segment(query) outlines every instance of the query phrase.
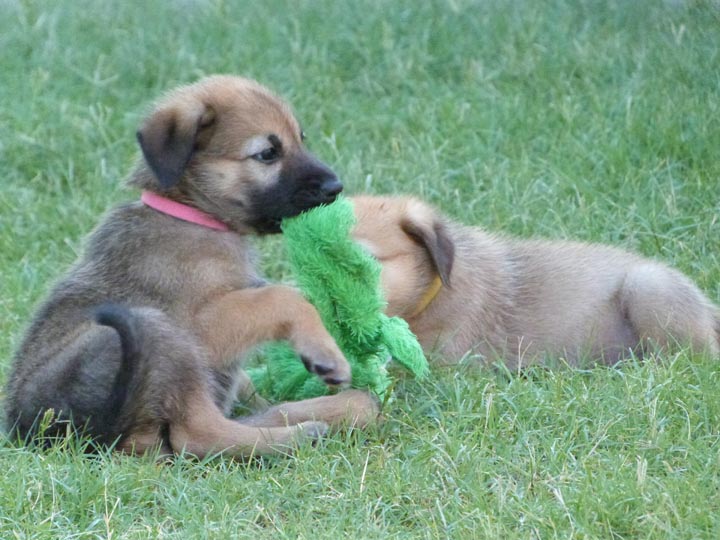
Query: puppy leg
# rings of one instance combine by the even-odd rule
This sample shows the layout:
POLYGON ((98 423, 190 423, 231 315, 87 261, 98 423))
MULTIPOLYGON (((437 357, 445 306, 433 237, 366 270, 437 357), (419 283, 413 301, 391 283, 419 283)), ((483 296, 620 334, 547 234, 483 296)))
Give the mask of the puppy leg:
POLYGON ((157 425, 135 429, 118 443, 116 449, 121 452, 136 455, 141 455, 155 450, 159 450, 159 456, 167 456, 173 453, 172 449, 163 435, 161 427, 157 425))
POLYGON ((121 416, 123 438, 118 447, 140 454, 168 440, 174 452, 186 451, 201 457, 213 452, 224 452, 236 456, 249 456, 255 454, 287 453, 287 449, 298 437, 317 437, 326 431, 327 424, 312 422, 297 426, 267 429, 244 426, 226 418, 221 410, 225 400, 218 400, 219 381, 209 365, 205 349, 192 334, 184 331, 162 312, 149 308, 131 310, 126 316, 135 320, 133 326, 138 329, 138 355, 133 359, 134 371, 132 386, 121 416))
POLYGON ((304 422, 297 425, 278 427, 253 427, 225 418, 211 398, 206 393, 196 393, 196 395, 188 397, 186 414, 172 421, 169 428, 171 446, 175 452, 185 451, 201 458, 215 452, 237 457, 250 457, 256 455, 289 454, 294 444, 303 439, 314 439, 323 435, 327 430, 327 425, 322 422, 304 422))
POLYGON ((702 351, 717 357, 720 352, 720 345, 718 341, 718 310, 687 277, 679 272, 655 263, 646 263, 632 268, 626 276, 621 291, 621 304, 643 345, 654 344, 664 348, 675 343, 692 346, 695 351, 702 351))
POLYGON ((236 375, 236 388, 234 393, 234 397, 250 410, 254 412, 267 410, 270 406, 271 403, 258 394, 253 383, 248 374, 241 370, 236 375))
POLYGON ((301 401, 283 403, 272 407, 263 413, 238 419, 243 424, 253 426, 264 426, 268 427, 293 425, 308 421, 322 421, 334 429, 348 426, 362 428, 376 421, 379 414, 379 405, 377 399, 367 392, 359 390, 348 390, 334 395, 318 397, 301 401))
POLYGON ((203 342, 209 345, 215 366, 242 355, 260 343, 271 340, 288 340, 302 358, 308 370, 319 375, 327 384, 338 385, 349 383, 351 376, 350 367, 337 345, 324 327, 316 310, 294 289, 283 286, 269 286, 261 288, 232 291, 206 304, 197 316, 197 323, 203 334, 203 342))
POLYGON ((70 426, 96 437, 106 443, 112 443, 118 434, 113 426, 119 413, 115 405, 109 405, 113 382, 120 365, 120 344, 117 334, 111 329, 97 326, 86 320, 74 328, 69 328, 66 335, 60 337, 53 343, 38 341, 32 356, 24 359, 21 368, 14 373, 8 386, 8 395, 5 408, 9 427, 24 439, 35 435, 39 426, 37 421, 52 412, 52 421, 44 432, 45 437, 64 436, 70 426))

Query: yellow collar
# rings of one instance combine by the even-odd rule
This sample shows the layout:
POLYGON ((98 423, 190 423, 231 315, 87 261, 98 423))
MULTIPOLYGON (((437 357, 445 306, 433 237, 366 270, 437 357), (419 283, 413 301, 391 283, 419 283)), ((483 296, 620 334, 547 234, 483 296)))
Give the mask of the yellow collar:
POLYGON ((414 311, 407 318, 412 318, 422 313, 436 297, 442 287, 442 282, 440 276, 436 276, 423 295, 414 311))

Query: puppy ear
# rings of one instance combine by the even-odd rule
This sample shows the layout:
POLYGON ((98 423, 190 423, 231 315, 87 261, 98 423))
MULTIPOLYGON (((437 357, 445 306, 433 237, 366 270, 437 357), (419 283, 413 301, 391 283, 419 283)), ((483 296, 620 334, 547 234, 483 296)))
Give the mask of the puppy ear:
POLYGON ((434 267, 445 286, 450 286, 450 276, 454 262, 455 246, 445 224, 432 214, 428 215, 405 217, 401 222, 401 228, 409 237, 426 249, 432 261, 434 267))
POLYGON ((137 134, 137 138, 146 162, 156 177, 162 189, 168 189, 178 183, 184 172, 194 152, 197 148, 201 133, 213 124, 215 119, 215 111, 199 101, 194 103, 158 109, 146 119, 137 134))

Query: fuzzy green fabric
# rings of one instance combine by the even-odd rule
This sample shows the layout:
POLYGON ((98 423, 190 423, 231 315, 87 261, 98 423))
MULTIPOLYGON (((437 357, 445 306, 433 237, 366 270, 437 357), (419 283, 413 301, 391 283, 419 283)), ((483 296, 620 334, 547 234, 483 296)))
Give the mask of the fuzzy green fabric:
MULTIPOLYGON (((352 366, 352 387, 370 389, 383 400, 392 384, 386 367, 390 357, 418 377, 426 376, 429 367, 419 344, 404 319, 387 317, 383 312, 385 305, 380 286, 380 264, 349 237, 355 222, 352 202, 341 196, 332 204, 316 208, 282 222, 282 228, 291 267, 300 289, 305 296, 317 309, 325 325, 352 366)), ((299 357, 287 343, 272 343, 263 352, 266 363, 248 371, 259 395, 274 401, 303 399, 329 394, 329 389, 318 377, 307 372, 299 357)))

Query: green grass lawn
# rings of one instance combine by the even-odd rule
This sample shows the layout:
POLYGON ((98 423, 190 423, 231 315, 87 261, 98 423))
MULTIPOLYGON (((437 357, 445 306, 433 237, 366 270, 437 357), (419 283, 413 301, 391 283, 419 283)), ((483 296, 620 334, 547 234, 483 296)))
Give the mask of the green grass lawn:
MULTIPOLYGON (((108 206, 138 197, 121 182, 137 156, 134 131, 149 103, 166 89, 213 72, 231 72, 257 78, 293 102, 313 150, 340 174, 349 193, 415 193, 462 221, 519 235, 608 242, 673 264, 695 279, 713 300, 720 301, 720 5, 712 0, 546 0, 353 2, 349 0, 120 2, 0 0, 0 383, 5 381, 10 358, 36 302, 81 250, 82 240, 108 206)), ((586 370, 531 370, 523 375, 496 369, 434 370, 429 382, 401 381, 381 427, 326 439, 315 448, 302 446, 294 458, 240 464, 223 459, 156 465, 152 460, 115 456, 83 457, 77 443, 43 453, 0 442, 0 538, 720 538, 720 371, 716 361, 683 352, 647 363, 586 370)), ((288 278, 279 239, 260 242, 267 274, 276 279, 288 278)))

